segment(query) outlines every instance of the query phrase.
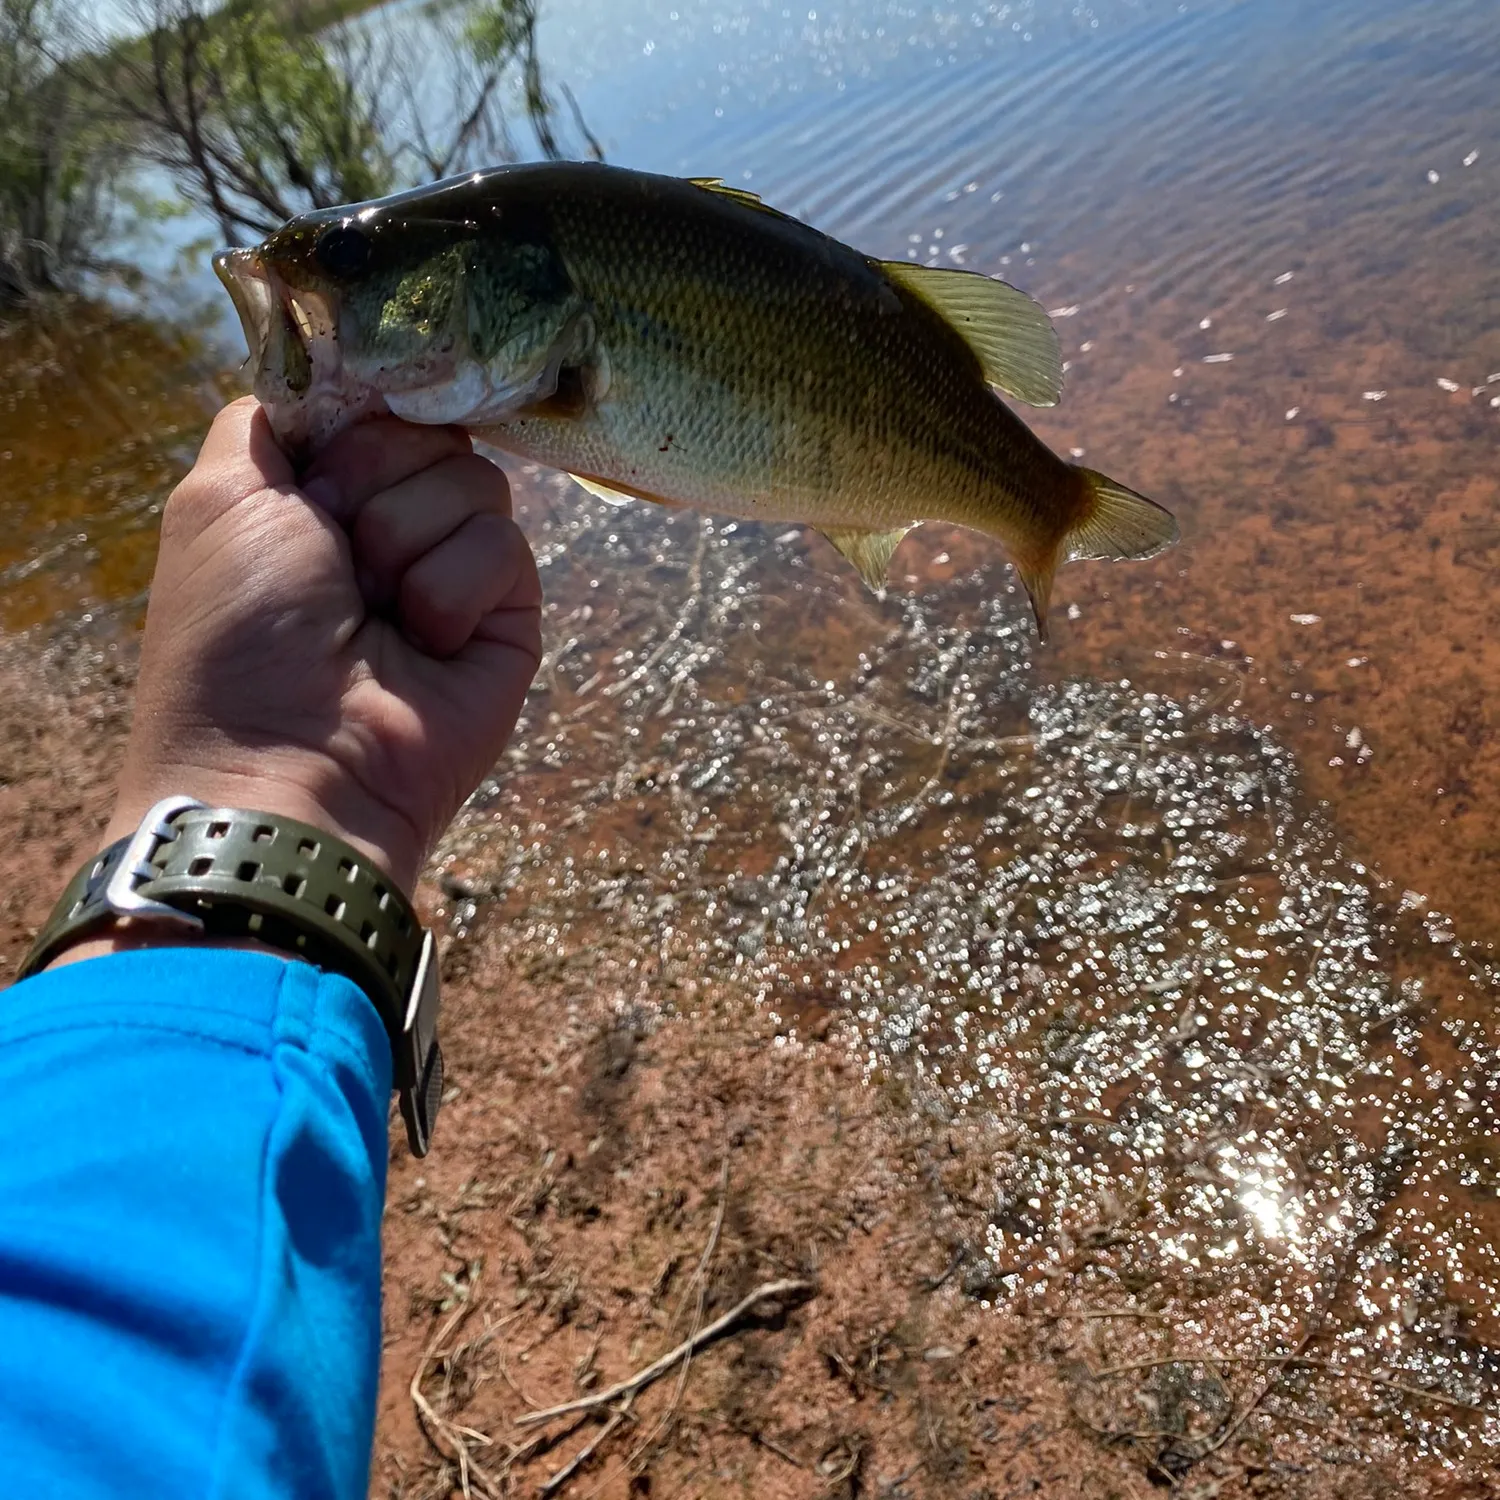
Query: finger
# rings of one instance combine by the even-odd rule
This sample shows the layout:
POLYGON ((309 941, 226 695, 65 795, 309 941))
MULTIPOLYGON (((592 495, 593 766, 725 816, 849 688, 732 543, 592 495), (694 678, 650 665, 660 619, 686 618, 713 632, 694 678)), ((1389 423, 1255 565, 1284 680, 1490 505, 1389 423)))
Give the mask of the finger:
POLYGON ((243 397, 224 407, 215 417, 191 471, 178 486, 169 501, 163 521, 164 528, 180 537, 185 526, 195 533, 242 499, 267 489, 289 486, 294 478, 290 463, 275 442, 263 409, 253 397, 243 397))
POLYGON ((513 569, 508 589, 498 604, 480 619, 463 654, 466 660, 482 663, 493 660, 493 648, 497 645, 529 658, 530 668, 525 680, 526 688, 540 665, 543 655, 541 618, 543 591, 535 556, 526 537, 518 531, 519 547, 508 555, 507 567, 513 569))
MULTIPOLYGON (((523 533, 512 519, 492 513, 472 515, 452 534, 413 564, 400 583, 398 599, 399 617, 404 630, 431 655, 449 658, 463 649, 481 623, 497 612, 539 613, 540 592, 534 560, 523 533)), ((523 627, 517 643, 530 641, 523 627)), ((539 622, 536 629, 539 656, 539 622)))
POLYGON ((469 437, 461 428, 407 423, 388 415, 365 420, 339 434, 314 458, 302 477, 303 492, 347 527, 371 498, 444 459, 473 451, 469 437))
POLYGON ((353 552, 366 598, 371 607, 382 608, 394 599, 403 576, 416 561, 458 530, 472 515, 491 514, 508 517, 511 512, 509 485, 501 469, 471 452, 449 457, 377 494, 362 507, 352 529, 353 552))
POLYGON ((290 462, 275 442, 264 409, 254 396, 245 396, 229 403, 217 413, 203 442, 195 467, 239 476, 247 482, 247 488, 261 488, 288 482, 294 477, 290 462))

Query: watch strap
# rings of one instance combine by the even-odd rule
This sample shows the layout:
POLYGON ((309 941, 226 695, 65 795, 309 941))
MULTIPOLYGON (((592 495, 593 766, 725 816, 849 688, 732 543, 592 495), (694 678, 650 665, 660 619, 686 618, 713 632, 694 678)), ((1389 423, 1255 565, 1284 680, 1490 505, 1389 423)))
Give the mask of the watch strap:
POLYGON ((173 797, 156 804, 131 837, 118 841, 84 864, 68 885, 20 968, 19 979, 38 972, 71 944, 109 929, 121 918, 179 924, 216 937, 249 938, 343 976, 361 988, 375 1006, 391 1040, 395 1083, 413 1154, 425 1155, 442 1094, 442 1060, 437 1038, 438 984, 435 946, 410 904, 385 874, 347 843, 315 827, 280 815, 204 805, 188 797, 173 797))

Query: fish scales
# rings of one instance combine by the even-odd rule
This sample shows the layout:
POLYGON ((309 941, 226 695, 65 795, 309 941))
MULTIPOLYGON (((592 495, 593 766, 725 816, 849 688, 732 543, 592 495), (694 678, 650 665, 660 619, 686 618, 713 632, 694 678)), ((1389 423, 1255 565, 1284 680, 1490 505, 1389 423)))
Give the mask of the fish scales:
POLYGON ((968 345, 928 308, 900 294, 859 255, 803 225, 668 178, 643 215, 636 194, 611 177, 583 192, 538 207, 550 217, 561 259, 593 311, 598 339, 609 352, 610 388, 597 410, 582 418, 520 416, 494 431, 498 443, 553 467, 624 480, 664 498, 758 519, 883 529, 925 518, 980 525, 998 473, 1016 509, 1029 512, 1029 496, 1061 483, 1067 469, 989 392, 968 345))

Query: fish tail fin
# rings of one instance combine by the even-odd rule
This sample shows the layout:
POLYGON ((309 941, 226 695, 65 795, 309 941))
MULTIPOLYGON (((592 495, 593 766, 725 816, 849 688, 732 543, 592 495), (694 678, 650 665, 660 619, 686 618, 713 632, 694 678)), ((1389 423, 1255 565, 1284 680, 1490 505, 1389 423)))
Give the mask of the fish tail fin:
POLYGON ((1096 559, 1135 560, 1151 558, 1174 544, 1180 535, 1175 518, 1163 507, 1102 474, 1081 466, 1068 466, 1079 486, 1079 496, 1067 526, 1046 545, 1023 555, 1012 548, 1012 556, 1032 606, 1041 641, 1047 640, 1047 612, 1055 569, 1067 562, 1096 559))
POLYGON ((1173 515, 1157 503, 1098 472, 1079 466, 1073 466, 1073 472, 1081 480, 1087 500, 1083 515, 1071 525, 1064 538, 1065 548, 1064 561, 1098 559, 1141 560, 1153 557, 1171 547, 1179 538, 1179 528, 1173 515))

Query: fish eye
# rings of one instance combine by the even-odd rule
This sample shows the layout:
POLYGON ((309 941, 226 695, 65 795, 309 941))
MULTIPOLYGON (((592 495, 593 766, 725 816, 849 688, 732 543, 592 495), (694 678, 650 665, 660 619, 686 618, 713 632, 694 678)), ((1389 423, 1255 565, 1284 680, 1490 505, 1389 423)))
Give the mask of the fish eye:
POLYGON ((314 256, 321 268, 329 275, 337 279, 349 279, 357 276, 366 269, 371 259, 372 247, 369 237, 359 229, 348 226, 335 226, 325 231, 318 239, 314 247, 314 256))

